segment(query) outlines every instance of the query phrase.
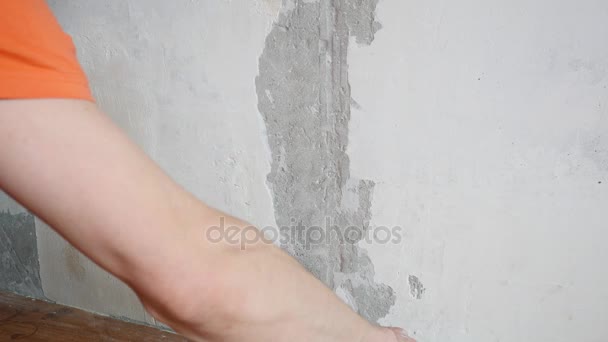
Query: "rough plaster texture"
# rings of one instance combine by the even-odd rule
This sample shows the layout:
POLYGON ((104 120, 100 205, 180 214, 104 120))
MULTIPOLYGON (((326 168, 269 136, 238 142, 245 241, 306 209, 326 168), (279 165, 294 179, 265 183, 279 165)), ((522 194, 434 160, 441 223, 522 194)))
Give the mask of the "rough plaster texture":
MULTIPOLYGON (((402 226, 404 239, 398 244, 335 243, 308 248, 295 241, 284 246, 366 318, 409 328, 420 342, 519 341, 604 341, 608 338, 608 277, 605 270, 608 211, 608 61, 608 3, 597 0, 480 1, 340 0, 179 1, 59 0, 49 1, 67 31, 72 34, 100 105, 167 171, 201 199, 260 225, 282 225, 323 225, 328 217, 339 227, 402 226)), ((47 296, 60 302, 133 319, 151 321, 128 289, 89 262, 36 220, 42 284, 47 296)), ((16 204, 0 200, 0 211, 20 212, 16 204)))
MULTIPOLYGON (((258 72, 257 60, 264 47, 264 40, 280 6, 276 1, 233 0, 229 1, 207 0, 192 1, 136 0, 50 0, 50 4, 65 30, 73 36, 79 55, 99 104, 134 140, 174 178, 197 196, 212 205, 261 226, 275 225, 271 196, 264 180, 270 169, 270 156, 262 120, 257 110, 255 79, 258 72)), ((153 323, 129 289, 94 265, 41 223, 37 221, 42 283, 46 295, 55 301, 117 316, 153 323)))
POLYGON ((30 297, 40 298, 44 298, 39 273, 40 267, 39 267, 34 216, 26 211, 4 193, 0 192, 0 290, 13 292, 30 297))
POLYGON ((354 308, 371 321, 384 317, 396 299, 390 287, 374 282, 374 269, 365 252, 355 246, 364 235, 368 225, 374 183, 367 180, 351 179, 346 151, 351 101, 348 79, 348 48, 351 37, 364 44, 370 44, 379 25, 374 20, 375 1, 326 0, 314 1, 288 1, 266 40, 266 46, 260 58, 260 73, 256 81, 260 111, 265 120, 272 157, 272 169, 268 181, 273 192, 277 224, 281 227, 294 227, 289 233, 289 241, 283 246, 314 274, 337 292, 354 308), (312 244, 307 238, 312 227, 322 227, 325 236, 334 239, 312 244), (347 227, 355 227, 358 231, 353 239, 347 239, 347 227), (333 235, 330 227, 336 227, 340 232, 333 235))
POLYGON ((608 341, 608 275, 606 271, 608 228, 608 50, 608 2, 592 0, 526 1, 441 1, 380 0, 376 19, 383 24, 371 46, 349 45, 349 76, 353 98, 361 107, 352 111, 348 151, 352 176, 375 181, 371 225, 401 225, 405 231, 402 245, 365 245, 375 266, 377 280, 394 288, 398 300, 382 323, 407 326, 421 342, 553 341, 608 341))

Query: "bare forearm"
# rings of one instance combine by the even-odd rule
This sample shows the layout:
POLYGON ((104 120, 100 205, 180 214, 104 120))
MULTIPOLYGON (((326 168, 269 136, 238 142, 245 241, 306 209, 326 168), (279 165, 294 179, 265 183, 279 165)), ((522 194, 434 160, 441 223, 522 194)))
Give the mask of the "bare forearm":
POLYGON ((129 283, 133 282, 132 277, 143 276, 148 264, 156 264, 160 268, 165 263, 175 264, 184 248, 171 248, 166 246, 183 246, 181 239, 187 239, 187 230, 212 212, 172 181, 93 104, 85 101, 65 100, 18 100, 0 102, 0 187, 20 201, 96 262, 129 283))
POLYGON ((246 224, 207 207, 171 180, 105 116, 92 103, 72 100, 18 100, 0 102, 0 187, 44 220, 94 261, 123 280, 137 292, 146 307, 159 319, 196 341, 260 341, 279 340, 302 341, 352 341, 393 342, 399 340, 393 331, 374 327, 355 314, 328 289, 281 250, 261 240, 243 250, 225 243, 211 243, 206 238, 206 230, 224 216, 228 225, 244 228, 246 224))

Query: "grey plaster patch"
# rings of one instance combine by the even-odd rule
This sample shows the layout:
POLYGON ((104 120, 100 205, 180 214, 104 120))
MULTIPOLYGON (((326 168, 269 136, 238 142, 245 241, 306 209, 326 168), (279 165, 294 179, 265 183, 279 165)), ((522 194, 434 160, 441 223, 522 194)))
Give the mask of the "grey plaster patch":
POLYGON ((367 180, 350 179, 350 160, 346 153, 351 102, 347 58, 349 40, 352 36, 361 44, 370 44, 379 25, 373 20, 377 0, 284 0, 282 11, 267 38, 265 48, 259 60, 259 75, 256 80, 259 109, 265 121, 272 158, 272 167, 267 179, 273 195, 277 224, 289 234, 289 242, 284 247, 316 276, 333 289, 342 291, 341 297, 355 302, 350 305, 371 321, 376 321, 386 315, 395 301, 395 295, 389 286, 374 283, 374 267, 366 253, 356 246, 368 231, 374 182, 367 180), (326 239, 319 243, 311 243, 311 239, 306 237, 311 227, 321 227, 326 239), (300 229, 305 229, 305 234, 301 235, 300 229))
POLYGON ((413 298, 417 299, 421 299, 426 289, 425 288, 419 278, 413 275, 408 276, 408 280, 410 287, 410 293, 413 298))
POLYGON ((355 37, 357 43, 362 44, 370 45, 374 38, 375 33, 382 28, 380 23, 375 20, 375 9, 379 0, 353 0, 349 1, 344 1, 343 5, 343 9, 346 13, 347 24, 351 35, 355 37))
POLYGON ((33 215, 29 213, 12 214, 11 212, 4 211, 0 211, 0 290, 10 291, 21 295, 44 299, 39 273, 40 269, 38 258, 35 224, 35 220, 33 215))

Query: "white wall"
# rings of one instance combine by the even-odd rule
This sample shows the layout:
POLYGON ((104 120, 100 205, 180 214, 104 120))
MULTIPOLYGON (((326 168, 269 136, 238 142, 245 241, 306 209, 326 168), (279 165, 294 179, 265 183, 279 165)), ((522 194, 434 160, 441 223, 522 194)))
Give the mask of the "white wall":
MULTIPOLYGON (((352 109, 349 151, 352 177, 375 181, 372 225, 402 226, 406 234, 402 245, 366 245, 375 265, 377 282, 390 285, 397 293, 397 302, 382 323, 403 326, 415 332, 420 342, 491 341, 605 341, 608 337, 608 275, 603 264, 608 255, 602 241, 608 237, 608 89, 608 2, 588 0, 439 1, 380 0, 376 14, 382 27, 371 46, 349 45, 349 74, 353 97, 361 109, 352 109), (426 289, 419 300, 411 296, 408 278, 414 274, 426 289)), ((257 108, 255 82, 264 41, 279 8, 279 0, 186 1, 138 0, 51 0, 51 5, 67 31, 73 35, 100 106, 172 176, 203 200, 262 226, 274 223, 272 201, 264 180, 270 169, 266 135, 257 108)), ((46 296, 60 302, 110 314, 151 321, 130 291, 75 252, 38 221, 38 237, 42 281, 46 296)))
POLYGON ((398 292, 397 303, 383 323, 406 325, 423 342, 486 341, 608 341, 608 274, 605 264, 608 252, 604 244, 608 235, 608 2, 593 0, 440 1, 380 0, 377 15, 383 26, 370 47, 351 46, 349 54, 352 97, 362 108, 353 112, 349 152, 353 176, 376 181, 372 224, 401 225, 407 233, 404 245, 367 246, 376 267, 377 280, 393 287, 398 292), (427 289, 418 301, 409 294, 408 276, 416 275, 427 289))
MULTIPOLYGON (((264 181, 269 169, 269 154, 260 116, 257 111, 255 84, 258 57, 263 48, 264 40, 278 9, 277 1, 258 2, 245 0, 223 1, 202 0, 196 1, 51 0, 51 6, 66 31, 72 35, 95 95, 101 107, 174 178, 197 196, 210 204, 261 226, 274 224, 272 202, 264 181)), ((105 313, 152 322, 130 290, 77 253, 39 221, 37 226, 42 282, 46 296, 59 302, 105 313)))

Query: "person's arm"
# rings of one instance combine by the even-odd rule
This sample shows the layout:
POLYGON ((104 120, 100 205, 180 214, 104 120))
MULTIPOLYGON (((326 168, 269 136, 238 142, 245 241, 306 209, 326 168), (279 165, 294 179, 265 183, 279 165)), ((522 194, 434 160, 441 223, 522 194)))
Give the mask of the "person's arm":
POLYGON ((206 239, 206 229, 219 223, 219 217, 226 217, 227 223, 245 227, 243 223, 206 206, 174 182, 89 101, 50 99, 46 100, 1 100, 0 106, 0 187, 46 222, 91 259, 132 287, 153 315, 194 340, 223 341, 409 341, 390 330, 373 327, 354 313, 330 291, 278 248, 266 243, 260 243, 243 251, 223 243, 214 244, 206 239))

